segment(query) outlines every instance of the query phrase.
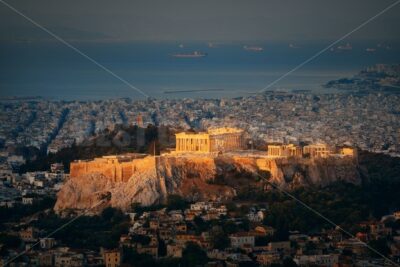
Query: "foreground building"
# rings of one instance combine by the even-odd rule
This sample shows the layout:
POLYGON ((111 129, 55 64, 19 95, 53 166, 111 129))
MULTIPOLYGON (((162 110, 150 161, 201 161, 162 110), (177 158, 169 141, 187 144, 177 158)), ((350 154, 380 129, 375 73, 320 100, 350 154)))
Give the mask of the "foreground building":
POLYGON ((105 250, 103 251, 104 265, 107 267, 116 267, 120 266, 122 262, 121 256, 121 252, 119 249, 115 249, 113 250, 105 250))
POLYGON ((241 150, 244 148, 244 143, 243 130, 235 128, 222 127, 224 128, 209 129, 207 132, 183 132, 176 134, 176 152, 199 152, 203 153, 218 152, 241 150))

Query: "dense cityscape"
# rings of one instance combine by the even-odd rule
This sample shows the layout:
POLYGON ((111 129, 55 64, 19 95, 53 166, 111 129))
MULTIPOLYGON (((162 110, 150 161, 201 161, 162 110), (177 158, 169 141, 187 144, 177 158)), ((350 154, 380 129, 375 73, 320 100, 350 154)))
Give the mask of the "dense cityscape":
POLYGON ((55 1, 47 0, 0 0, 0 176, 0 267, 337 267, 400 267, 400 0, 301 0, 254 0, 250 1, 212 0, 55 1))
POLYGON ((128 99, 80 102, 59 102, 46 100, 5 102, 0 103, 2 122, 0 139, 3 143, 3 156, 11 157, 16 155, 6 155, 7 148, 30 146, 54 153, 65 147, 80 143, 89 136, 100 133, 106 129, 112 130, 117 125, 163 125, 181 129, 204 129, 214 126, 236 126, 248 130, 253 141, 276 142, 322 142, 332 145, 352 145, 364 150, 397 154, 400 152, 399 143, 399 122, 400 110, 397 104, 400 100, 398 95, 381 93, 354 94, 348 93, 338 94, 274 93, 270 92, 264 95, 231 99, 214 100, 196 99, 170 100, 147 100, 139 101, 128 99))
MULTIPOLYGON (((390 263, 368 251, 367 243, 382 250, 396 260, 399 253, 398 226, 399 212, 385 213, 365 221, 357 215, 353 222, 358 225, 351 236, 327 224, 317 231, 307 230, 293 226, 285 230, 273 218, 274 202, 261 202, 238 195, 235 201, 199 202, 188 201, 177 195, 171 195, 164 206, 157 205, 147 208, 135 204, 123 213, 117 209, 107 208, 99 216, 115 233, 107 242, 97 241, 88 246, 83 244, 88 237, 82 236, 83 241, 72 241, 65 237, 65 232, 61 236, 47 237, 52 224, 59 221, 42 213, 52 214, 51 209, 58 192, 71 177, 61 162, 53 162, 48 169, 20 173, 18 168, 39 155, 53 154, 72 146, 78 146, 87 139, 113 131, 117 127, 169 127, 175 131, 196 130, 219 127, 239 127, 244 129, 246 143, 240 142, 240 146, 260 150, 255 155, 265 153, 265 157, 283 146, 267 144, 305 144, 322 143, 326 146, 353 147, 359 150, 398 156, 400 144, 398 95, 382 93, 353 94, 349 93, 334 94, 283 93, 270 92, 263 95, 233 99, 211 100, 204 99, 164 100, 151 99, 142 101, 127 99, 61 102, 38 99, 5 101, 1 103, 2 115, 1 135, 2 139, 1 186, 1 207, 6 210, 15 210, 15 217, 20 223, 11 227, 4 224, 2 255, 3 264, 17 255, 20 246, 38 245, 10 266, 30 265, 45 266, 120 266, 134 262, 142 264, 170 264, 220 266, 290 265, 345 266, 350 263, 359 266, 370 266, 385 265, 390 263), (21 148, 28 148, 36 152, 28 153, 21 148)), ((4 223, 14 218, 2 218, 4 223)), ((275 152, 279 159, 282 152, 275 152)), ((296 150, 297 145, 289 145, 296 150)))

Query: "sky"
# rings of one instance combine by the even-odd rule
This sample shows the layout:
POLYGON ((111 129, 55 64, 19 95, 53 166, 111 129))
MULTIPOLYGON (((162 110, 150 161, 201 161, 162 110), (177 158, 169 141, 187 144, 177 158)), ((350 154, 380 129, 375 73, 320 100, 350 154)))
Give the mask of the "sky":
MULTIPOLYGON (((223 42, 252 40, 272 42, 286 41, 303 42, 337 39, 391 4, 396 0, 240 0, 145 0, 141 1, 71 0, 65 1, 43 0, 0 0, 0 41, 42 41, 51 40, 50 36, 4 5, 1 1, 6 1, 30 18, 67 40, 74 41, 110 42, 117 41, 208 41, 223 42)), ((351 36, 352 40, 400 41, 400 5, 399 4, 351 36)))

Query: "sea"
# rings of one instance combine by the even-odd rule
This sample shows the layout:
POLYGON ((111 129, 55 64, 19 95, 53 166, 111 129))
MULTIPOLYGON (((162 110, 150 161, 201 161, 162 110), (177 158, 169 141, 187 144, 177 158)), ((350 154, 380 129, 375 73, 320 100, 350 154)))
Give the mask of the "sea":
POLYGON ((232 42, 226 43, 210 42, 70 42, 80 51, 135 87, 137 90, 130 87, 86 58, 64 44, 56 41, 38 42, 0 42, 0 98, 40 96, 47 99, 60 100, 93 100, 117 98, 145 99, 144 94, 153 98, 228 98, 253 95, 265 89, 269 91, 293 91, 332 92, 322 86, 330 80, 353 76, 363 69, 376 64, 400 64, 400 45, 392 43, 381 43, 374 41, 338 44, 271 86, 270 84, 329 45, 331 41, 324 41, 294 44, 289 42, 270 43, 266 42, 232 42), (206 57, 192 58, 178 58, 171 55, 178 53, 191 53, 195 51, 206 53, 206 57), (244 46, 252 46, 263 47, 262 51, 245 50, 244 46))

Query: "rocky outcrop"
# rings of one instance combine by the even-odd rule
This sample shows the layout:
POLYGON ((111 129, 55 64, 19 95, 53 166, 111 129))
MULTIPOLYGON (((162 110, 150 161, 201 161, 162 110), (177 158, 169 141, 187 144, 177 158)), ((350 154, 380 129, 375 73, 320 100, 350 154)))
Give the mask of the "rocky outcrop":
POLYGON ((355 159, 351 157, 335 158, 337 157, 330 157, 328 158, 321 158, 307 159, 301 158, 297 159, 289 158, 276 159, 271 165, 271 181, 283 188, 290 189, 303 186, 326 186, 337 181, 343 181, 355 184, 359 184, 361 180, 357 165, 355 159))
POLYGON ((169 194, 178 194, 192 201, 203 200, 221 200, 230 199, 234 197, 239 187, 256 180, 265 180, 263 176, 267 172, 269 181, 285 189, 291 189, 302 186, 325 186, 332 182, 341 180, 357 184, 360 180, 355 161, 351 158, 305 159, 274 159, 250 157, 228 156, 211 157, 207 156, 177 156, 148 157, 135 160, 133 174, 126 180, 115 179, 113 175, 109 177, 95 168, 92 173, 90 169, 78 175, 72 175, 59 192, 55 208, 57 212, 70 209, 79 210, 90 208, 101 200, 107 198, 107 205, 120 208, 124 210, 129 209, 132 203, 139 203, 145 206, 164 202, 169 194), (228 180, 233 183, 214 183, 218 177, 223 177, 224 181, 228 180), (240 181, 245 175, 247 180, 240 181), (248 177, 258 178, 252 180, 248 177))

